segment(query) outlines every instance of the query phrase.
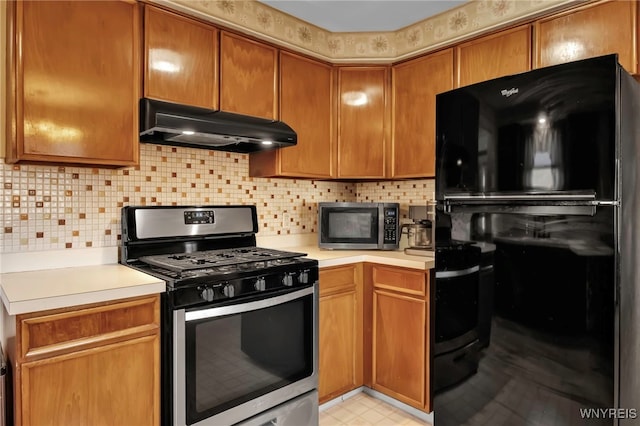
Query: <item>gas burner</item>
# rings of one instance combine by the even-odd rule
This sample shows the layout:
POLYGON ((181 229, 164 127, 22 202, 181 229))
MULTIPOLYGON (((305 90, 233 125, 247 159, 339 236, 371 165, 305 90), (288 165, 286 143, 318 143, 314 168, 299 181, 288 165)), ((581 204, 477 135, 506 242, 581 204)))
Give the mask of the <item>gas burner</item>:
POLYGON ((170 259, 179 260, 189 259, 191 257, 187 255, 172 255, 167 257, 170 259))
POLYGON ((268 267, 283 265, 294 262, 294 258, 304 256, 303 253, 290 252, 254 247, 245 247, 241 248, 199 251, 188 253, 180 253, 165 255, 142 256, 139 260, 149 265, 176 272, 183 277, 187 271, 193 271, 207 269, 206 274, 224 273, 256 270, 268 267))

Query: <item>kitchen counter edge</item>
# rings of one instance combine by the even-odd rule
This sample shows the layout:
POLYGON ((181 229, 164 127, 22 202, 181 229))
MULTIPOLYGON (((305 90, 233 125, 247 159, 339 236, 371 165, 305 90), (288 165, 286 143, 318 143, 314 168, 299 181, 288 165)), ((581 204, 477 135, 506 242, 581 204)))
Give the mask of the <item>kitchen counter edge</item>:
POLYGON ((318 264, 320 268, 337 266, 363 262, 375 263, 421 270, 428 270, 435 267, 435 259, 433 255, 429 256, 406 255, 402 250, 391 251, 369 250, 330 250, 318 248, 317 246, 299 246, 297 247, 287 247, 285 250, 303 253, 309 258, 318 260, 318 264))
POLYGON ((0 295, 6 311, 10 316, 53 309, 64 308, 94 303, 113 301, 134 297, 162 293, 167 289, 165 281, 144 273, 119 264, 99 265, 6 273, 0 274, 0 295))

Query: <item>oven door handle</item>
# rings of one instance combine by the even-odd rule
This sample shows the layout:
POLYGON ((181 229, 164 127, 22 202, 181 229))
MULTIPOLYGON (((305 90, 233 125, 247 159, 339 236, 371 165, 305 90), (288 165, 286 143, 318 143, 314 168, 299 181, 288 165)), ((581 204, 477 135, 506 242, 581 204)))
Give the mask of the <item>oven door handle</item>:
POLYGON ((435 275, 437 280, 439 278, 455 278, 464 276, 472 274, 479 271, 480 267, 478 265, 465 269, 461 270, 443 271, 437 271, 435 275))
POLYGON ((315 286, 311 286, 297 291, 274 297, 267 298, 247 303, 240 303, 233 305, 184 312, 186 322, 223 316, 252 311, 274 306, 298 299, 308 295, 313 294, 315 290, 315 286))

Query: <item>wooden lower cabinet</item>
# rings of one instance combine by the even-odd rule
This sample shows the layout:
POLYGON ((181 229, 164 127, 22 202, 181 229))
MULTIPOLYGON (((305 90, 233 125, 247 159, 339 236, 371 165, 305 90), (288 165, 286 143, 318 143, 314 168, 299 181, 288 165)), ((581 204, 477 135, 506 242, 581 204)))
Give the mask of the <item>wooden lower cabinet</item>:
POLYGON ((426 315, 426 302, 417 298, 383 291, 374 290, 373 299, 374 304, 373 327, 373 388, 406 403, 419 408, 423 408, 425 404, 425 394, 426 390, 425 379, 426 364, 425 359, 425 334, 424 326, 426 315))
POLYGON ((160 370, 159 335, 160 312, 158 295, 154 295, 106 303, 20 315, 16 319, 16 344, 14 368, 14 425, 69 425, 73 424, 100 425, 159 425, 160 370))
POLYGON ((371 328, 367 346, 371 351, 371 370, 370 385, 373 389, 414 407, 427 412, 431 411, 430 378, 430 337, 429 284, 427 271, 423 271, 376 264, 365 264, 365 279, 371 287, 372 295, 372 308, 370 314, 371 328))
POLYGON ((363 349, 362 338, 363 316, 362 311, 363 307, 362 264, 353 264, 330 268, 321 268, 320 273, 319 325, 319 394, 320 404, 363 385, 363 372, 362 365, 363 349))
POLYGON ((370 263, 359 263, 320 269, 319 328, 319 398, 321 404, 361 386, 366 386, 426 412, 431 412, 430 375, 430 338, 429 277, 428 270, 420 270, 370 263))

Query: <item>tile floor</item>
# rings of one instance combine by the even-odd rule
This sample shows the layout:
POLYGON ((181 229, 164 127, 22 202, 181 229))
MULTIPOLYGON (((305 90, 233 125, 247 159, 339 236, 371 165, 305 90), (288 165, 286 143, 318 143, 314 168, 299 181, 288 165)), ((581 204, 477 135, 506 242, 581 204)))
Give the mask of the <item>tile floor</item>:
POLYGON ((363 393, 359 393, 342 402, 320 412, 319 426, 425 426, 430 424, 384 402, 363 393))

